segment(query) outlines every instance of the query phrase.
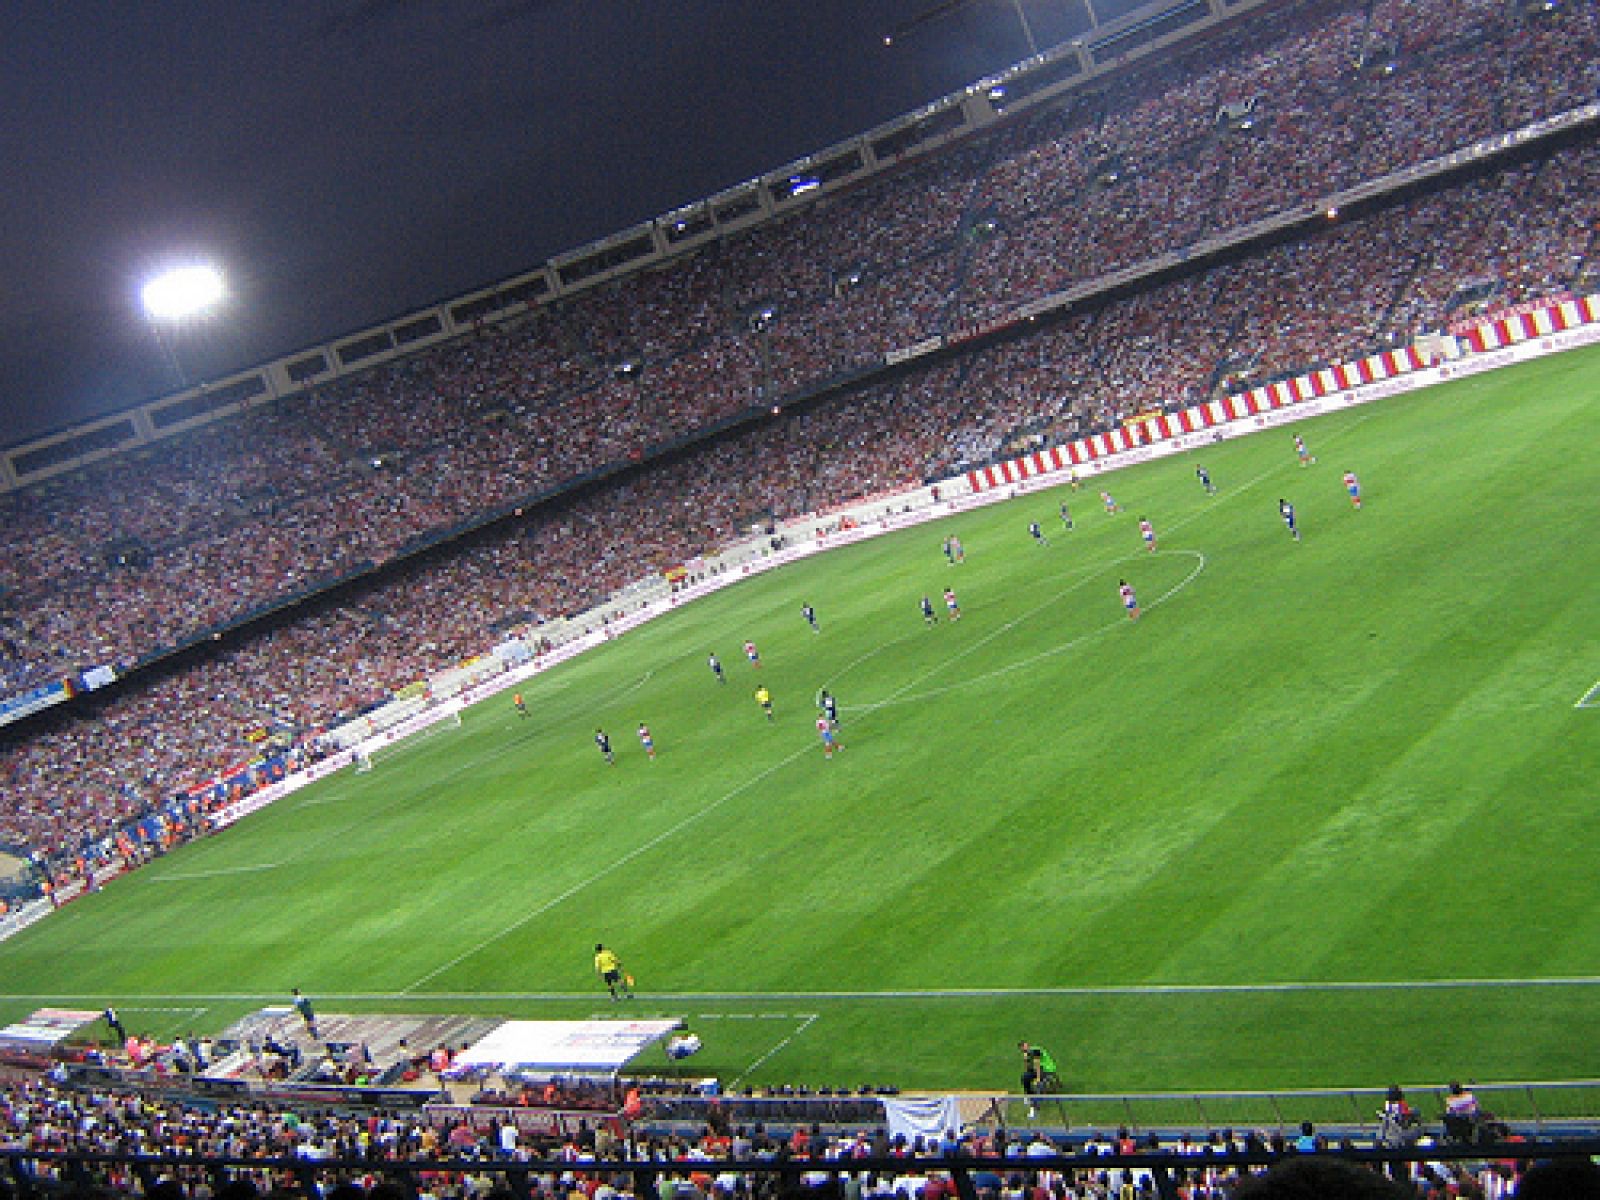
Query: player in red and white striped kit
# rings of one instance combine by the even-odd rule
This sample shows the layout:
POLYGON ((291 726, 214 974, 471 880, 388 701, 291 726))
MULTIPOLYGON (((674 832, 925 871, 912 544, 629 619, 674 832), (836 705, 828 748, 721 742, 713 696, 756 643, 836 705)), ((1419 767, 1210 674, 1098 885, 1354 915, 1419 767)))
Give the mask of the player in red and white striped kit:
POLYGON ((835 750, 843 747, 837 742, 832 723, 826 715, 819 715, 815 723, 820 738, 822 743, 826 759, 831 759, 835 750))
POLYGON ((1362 506, 1359 480, 1353 472, 1346 471, 1343 476, 1343 482, 1351 501, 1353 508, 1359 510, 1362 506))

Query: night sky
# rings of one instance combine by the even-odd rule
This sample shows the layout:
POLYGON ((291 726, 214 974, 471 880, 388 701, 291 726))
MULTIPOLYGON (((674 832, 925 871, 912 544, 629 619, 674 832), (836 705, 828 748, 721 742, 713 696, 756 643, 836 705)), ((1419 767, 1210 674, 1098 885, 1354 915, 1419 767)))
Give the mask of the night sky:
MULTIPOLYGON (((151 0, 19 0, 0 14, 0 446, 175 390, 179 378, 138 308, 138 287, 162 267, 205 258, 224 268, 232 296, 221 315, 170 338, 189 382, 260 362, 504 278, 555 255, 843 140, 1027 56, 1015 0, 475 0, 151 0), (883 34, 916 22, 891 48, 883 34)), ((1084 31, 1084 0, 1019 0, 1042 47, 1084 31)), ((1130 0, 1093 0, 1101 20, 1134 7, 1130 0)))

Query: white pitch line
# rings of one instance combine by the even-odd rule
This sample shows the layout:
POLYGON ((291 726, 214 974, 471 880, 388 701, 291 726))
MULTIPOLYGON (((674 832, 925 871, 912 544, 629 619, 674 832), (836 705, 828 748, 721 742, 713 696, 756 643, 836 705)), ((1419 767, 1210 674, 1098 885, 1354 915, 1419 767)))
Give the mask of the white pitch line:
MULTIPOLYGON (((1600 976, 1562 976, 1496 979, 1480 977, 1409 980, 1286 981, 1204 984, 1116 984, 1026 987, 984 987, 868 990, 651 992, 646 998, 650 1003, 777 1002, 808 1002, 823 1000, 900 1001, 1058 997, 1232 995, 1333 992, 1380 992, 1414 990, 1474 990, 1600 987, 1600 976)), ((593 991, 493 992, 422 992, 402 991, 317 993, 319 1001, 430 1001, 592 1001, 593 991)), ((280 992, 142 994, 123 996, 124 1007, 143 1000, 169 1001, 246 1002, 282 999, 280 992)), ((0 1001, 38 1001, 101 1000, 105 993, 0 993, 0 1001)), ((608 1018, 620 1010, 606 1010, 608 1018)))
POLYGON ((823 687, 837 686, 837 681, 870 659, 910 639, 912 635, 903 633, 900 637, 883 642, 847 663, 824 681, 823 687))
POLYGON ((118 1011, 140 1012, 186 1013, 197 1015, 209 1011, 211 1005, 185 1006, 123 1005, 118 1011))
POLYGON ((152 882, 165 882, 203 879, 266 871, 276 869, 285 864, 281 862, 272 862, 186 872, 177 872, 152 876, 152 882))
POLYGON ((724 804, 811 751, 808 746, 796 750, 618 858, 606 866, 574 884, 508 925, 419 978, 402 991, 402 995, 412 994, 422 985, 447 971, 587 888, 613 874, 636 859, 709 815, 724 804))
POLYGON ((1596 682, 1574 705, 1574 709, 1583 709, 1600 707, 1600 703, 1592 703, 1600 693, 1600 680, 1596 682))
POLYGON ((809 1014, 800 1026, 747 1066, 729 1085, 730 1092, 764 1063, 780 1052, 803 1033, 820 1018, 820 1014, 809 1014))
MULTIPOLYGON (((306 851, 290 857, 295 861, 303 860, 317 848, 340 839, 347 833, 415 798, 416 789, 402 789, 391 801, 365 813, 355 820, 312 840, 306 851)), ((157 882, 192 880, 275 869, 286 865, 286 860, 275 863, 158 875, 151 878, 157 882)), ((460 774, 515 752, 520 748, 520 742, 500 744, 476 755, 456 769, 452 774, 460 774)), ((601 703, 610 704, 643 687, 656 673, 653 668, 631 683, 625 685, 601 703)), ((298 801, 293 807, 300 809, 329 802, 323 789, 315 789, 312 795, 298 801)), ((534 732, 543 732, 551 726, 540 726, 534 732)))

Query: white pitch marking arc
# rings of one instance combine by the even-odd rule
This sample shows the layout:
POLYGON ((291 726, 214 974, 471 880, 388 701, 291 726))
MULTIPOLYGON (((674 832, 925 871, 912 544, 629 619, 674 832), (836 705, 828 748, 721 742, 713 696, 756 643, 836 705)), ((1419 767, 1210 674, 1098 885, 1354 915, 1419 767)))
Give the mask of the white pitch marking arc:
MULTIPOLYGON (((985 638, 956 657, 963 657, 1060 600, 1061 596, 1079 588, 1117 562, 1127 562, 1145 558, 1142 553, 1103 563, 1077 566, 1064 574, 1065 579, 1077 574, 1078 580, 1066 589, 994 630, 985 638)), ((1025 668, 1041 658, 1067 650, 1087 639, 1124 625, 1126 621, 1117 621, 1017 663, 1009 664, 970 681, 949 685, 945 689, 964 687, 1010 671, 1025 668)), ((835 672, 834 679, 844 676, 864 662, 894 646, 911 639, 913 635, 907 634, 881 644, 856 658, 835 672)), ((1191 575, 1144 607, 1154 608, 1185 588, 1206 565, 1204 555, 1192 550, 1164 552, 1198 555, 1200 563, 1191 575)), ((1283 465, 1275 465, 1231 489, 1227 499, 1241 495, 1284 469, 1283 465)), ((1207 517, 1213 505, 1208 505, 1165 526, 1168 534, 1207 517)), ((887 701, 857 706, 861 712, 884 706, 887 701)), ((939 689, 907 698, 916 699, 942 694, 939 689)), ((1355 424, 1373 414, 1367 413, 1358 418, 1355 424)), ((938 665, 934 670, 947 666, 952 659, 938 665)), ((894 695, 898 701, 903 688, 894 695)), ((1054 487, 1064 486, 1064 482, 1050 485, 1054 487)))
MULTIPOLYGON (((909 639, 909 635, 903 634, 899 637, 884 641, 837 669, 831 677, 824 682, 824 687, 837 686, 837 679, 842 678, 862 664, 909 639)), ((818 701, 820 704, 820 691, 818 691, 818 701)))
MULTIPOLYGON (((652 992, 646 997, 651 1003, 772 1002, 811 1002, 821 1000, 895 1001, 1114 996, 1162 996, 1426 990, 1473 990, 1600 987, 1600 975, 1513 978, 1468 977, 1412 980, 1273 981, 1238 983, 1103 984, 1053 986, 791 991, 708 991, 652 992)), ((423 992, 407 990, 318 993, 320 1002, 365 1001, 443 1002, 448 1001, 592 1001, 593 991, 461 992, 423 992)), ((282 999, 281 993, 237 992, 233 993, 172 993, 125 995, 121 1001, 126 1007, 144 1001, 250 1002, 282 999)), ((0 993, 0 1001, 41 1001, 100 1000, 105 993, 54 993, 0 993)))
MULTIPOLYGON (((894 704, 916 702, 989 681, 1002 675, 1027 668, 1039 661, 1070 650, 1086 641, 1127 625, 1126 621, 1116 620, 1024 659, 998 667, 972 678, 925 691, 906 694, 920 679, 900 688, 885 700, 857 705, 859 711, 868 712, 894 704)), ((922 679, 975 651, 1060 600, 1058 594, 999 627, 955 657, 940 664, 923 675, 922 679)), ((1208 565, 1205 555, 1199 551, 1184 549, 1162 553, 1192 555, 1198 560, 1195 568, 1183 579, 1143 607, 1147 610, 1156 608, 1188 587, 1208 565)), ((1223 500, 1239 496, 1287 468, 1279 463, 1234 487, 1223 500)), ((1144 555, 1129 555, 1112 563, 1081 568, 1081 578, 1067 590, 1075 591, 1116 562, 1135 561, 1144 555)), ((1213 506, 1206 505, 1166 526, 1169 533, 1205 518, 1213 506)), ((1341 432, 1345 433, 1376 414, 1370 411, 1355 417, 1341 432)))
MULTIPOLYGON (((967 679, 908 694, 902 688, 885 700, 858 705, 859 711, 868 712, 894 705, 917 702, 988 682, 1003 675, 1028 668, 1040 661, 1059 655, 1129 624, 1126 619, 1119 619, 1095 628, 1022 659, 999 666, 967 679)), ((1148 610, 1158 607, 1189 586, 1206 568, 1207 560, 1203 552, 1192 550, 1162 551, 1165 556, 1193 556, 1196 560, 1195 566, 1183 579, 1143 607, 1148 610)), ((1060 600, 1057 596, 1003 625, 956 656, 939 664, 923 678, 980 649, 991 641, 1060 600)))

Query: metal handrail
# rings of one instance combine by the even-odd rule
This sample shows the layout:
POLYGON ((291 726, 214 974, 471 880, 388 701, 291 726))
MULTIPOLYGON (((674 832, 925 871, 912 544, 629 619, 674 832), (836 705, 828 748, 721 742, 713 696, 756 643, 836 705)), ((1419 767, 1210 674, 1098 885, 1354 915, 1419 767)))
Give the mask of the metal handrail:
MULTIPOLYGON (((532 1160, 520 1162, 494 1158, 382 1159, 311 1160, 291 1157, 257 1159, 223 1156, 3 1149, 0 1158, 20 1200, 40 1200, 60 1181, 80 1187, 92 1183, 96 1168, 126 1168, 148 1192, 161 1178, 203 1171, 219 1186, 235 1175, 270 1174, 293 1177, 309 1197, 319 1195, 322 1184, 333 1180, 383 1176, 415 1198, 423 1175, 486 1174, 502 1177, 509 1192, 523 1200, 533 1196, 531 1178, 542 1175, 631 1175, 638 1196, 655 1195, 653 1184, 658 1176, 692 1172, 740 1174, 792 1185, 803 1175, 827 1175, 837 1183, 842 1176, 869 1173, 896 1175, 946 1174, 954 1181, 960 1200, 978 1200, 974 1176, 985 1172, 1129 1170, 1148 1173, 1161 1197, 1176 1196, 1176 1180, 1198 1169, 1239 1170, 1270 1166, 1305 1156, 1289 1151, 1253 1150, 1199 1155, 1160 1150, 1129 1154, 1080 1154, 1011 1158, 952 1155, 905 1157, 813 1158, 790 1154, 774 1158, 671 1161, 628 1159, 605 1161, 532 1160)), ((1447 1146, 1317 1152, 1317 1156, 1373 1165, 1442 1162, 1526 1161, 1600 1156, 1600 1138, 1499 1143, 1473 1147, 1447 1146)))

